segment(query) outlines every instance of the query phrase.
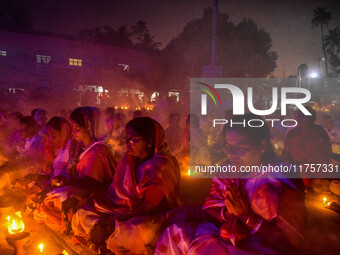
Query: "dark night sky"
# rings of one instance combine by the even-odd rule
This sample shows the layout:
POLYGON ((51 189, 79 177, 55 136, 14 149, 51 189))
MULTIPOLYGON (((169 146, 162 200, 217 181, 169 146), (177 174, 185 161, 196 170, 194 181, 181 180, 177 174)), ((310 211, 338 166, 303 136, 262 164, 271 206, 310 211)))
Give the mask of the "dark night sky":
MULTIPOLYGON (((27 1, 14 0, 10 2, 18 2, 36 18, 35 27, 39 30, 68 34, 73 34, 85 27, 92 28, 98 26, 109 25, 115 28, 121 25, 132 26, 139 20, 145 20, 152 34, 156 35, 156 40, 161 41, 163 47, 183 29, 184 25, 190 20, 201 17, 205 7, 212 6, 212 0, 25 0, 27 1)), ((313 8, 326 6, 333 16, 329 24, 331 29, 340 25, 340 0, 288 0, 284 1, 262 0, 219 0, 219 11, 228 13, 235 24, 245 17, 251 18, 262 28, 270 32, 273 42, 273 50, 277 51, 279 57, 274 75, 281 77, 296 73, 298 65, 302 63, 307 63, 311 69, 317 69, 318 61, 322 56, 320 33, 320 28, 311 28, 311 20, 313 16, 313 8)))

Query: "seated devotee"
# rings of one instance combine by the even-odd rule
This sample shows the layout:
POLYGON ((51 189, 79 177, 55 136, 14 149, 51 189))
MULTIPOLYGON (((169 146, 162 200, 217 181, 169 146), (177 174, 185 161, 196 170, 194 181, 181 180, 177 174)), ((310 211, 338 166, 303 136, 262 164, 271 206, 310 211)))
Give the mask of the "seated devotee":
POLYGON ((105 249, 105 241, 108 237, 107 248, 115 254, 144 254, 147 250, 152 251, 155 246, 163 225, 165 212, 178 206, 181 202, 181 197, 179 191, 180 174, 177 160, 167 151, 164 141, 164 130, 159 123, 148 117, 142 117, 131 120, 126 126, 127 135, 126 140, 127 152, 117 166, 114 180, 104 198, 96 198, 89 204, 78 210, 72 220, 72 228, 75 236, 95 249, 105 249))
POLYGON ((40 127, 32 116, 26 116, 20 119, 19 130, 15 131, 5 145, 6 147, 6 153, 7 161, 1 166, 0 173, 2 179, 3 179, 2 175, 6 175, 7 182, 8 182, 14 185, 18 184, 21 187, 25 187, 29 182, 29 178, 25 180, 26 176, 37 175, 40 173, 41 169, 42 153, 44 145, 44 136, 41 136, 39 132, 41 127, 40 127))
POLYGON ((111 150, 118 161, 123 156, 124 152, 124 144, 123 135, 122 133, 124 129, 124 125, 123 121, 124 117, 121 113, 115 113, 115 112, 114 108, 110 107, 106 109, 105 114, 105 123, 107 131, 105 136, 104 137, 105 142, 110 146, 111 150))
POLYGON ((125 152, 125 143, 123 137, 124 137, 125 125, 125 115, 122 113, 116 113, 113 118, 109 119, 106 123, 106 124, 108 131, 106 138, 107 143, 111 145, 115 154, 117 158, 121 158, 125 152))
POLYGON ((105 120, 112 119, 113 119, 116 113, 116 110, 112 107, 107 107, 105 110, 105 120))
POLYGON ((108 107, 105 111, 105 119, 106 133, 104 137, 105 141, 108 143, 110 143, 110 139, 112 138, 112 134, 114 127, 114 121, 116 113, 115 114, 115 109, 112 107, 108 107))
MULTIPOLYGON (((159 239, 155 254, 284 254, 298 254, 304 241, 303 234, 305 214, 303 190, 299 189, 296 180, 287 179, 280 173, 268 173, 254 172, 237 175, 230 173, 219 173, 213 178, 211 190, 203 205, 202 210, 206 217, 196 224, 183 222, 178 222, 169 226, 163 233, 159 239)), ((226 152, 229 159, 224 165, 234 167, 239 171, 242 167, 253 166, 261 167, 270 164, 274 166, 280 164, 276 159, 270 139, 269 130, 266 125, 256 128, 247 126, 237 125, 231 126, 225 125, 223 131, 226 152)), ((234 123, 261 117, 251 114, 246 114, 242 116, 236 116, 232 118, 234 123)))
POLYGON ((107 137, 108 136, 112 136, 112 132, 114 127, 114 120, 116 113, 115 114, 115 109, 112 107, 108 107, 105 111, 105 123, 108 133, 107 137))
POLYGON ((72 133, 71 125, 65 118, 56 116, 52 118, 47 122, 46 127, 46 131, 45 146, 43 154, 44 158, 44 170, 47 172, 51 172, 53 176, 64 176, 68 178, 67 170, 69 158, 69 151, 71 143, 71 131, 72 133))
POLYGON ((340 145, 340 130, 339 126, 335 126, 334 123, 334 121, 331 115, 323 115, 322 118, 321 123, 325 131, 328 135, 332 144, 332 149, 333 153, 340 153, 339 147, 340 145))
POLYGON ((46 194, 46 198, 38 207, 34 214, 36 221, 41 222, 45 222, 53 228, 60 231, 68 231, 70 226, 69 220, 78 207, 88 199, 91 194, 105 193, 114 176, 116 161, 106 144, 99 139, 98 134, 98 128, 100 117, 100 113, 97 108, 89 107, 81 107, 76 109, 71 113, 70 120, 72 128, 72 135, 75 140, 71 143, 69 152, 68 169, 67 175, 69 179, 58 187, 53 189, 46 194))
POLYGON ((115 116, 114 120, 114 124, 113 133, 112 135, 115 137, 117 137, 121 135, 125 129, 126 118, 125 114, 121 113, 117 113, 115 116))
POLYGON ((46 110, 39 108, 37 109, 35 109, 34 114, 34 118, 41 127, 44 128, 48 120, 48 114, 46 110))
POLYGON ((186 136, 186 146, 190 148, 190 160, 192 165, 210 165, 211 160, 207 142, 208 141, 207 136, 204 131, 200 126, 200 120, 197 115, 193 114, 189 114, 187 118, 186 126, 185 130, 186 136))
POLYGON ((21 129, 19 130, 21 138, 21 140, 17 146, 17 151, 24 156, 33 159, 41 160, 43 146, 44 144, 44 137, 45 136, 40 133, 41 127, 32 116, 24 116, 21 120, 21 129))
POLYGON ((169 114, 168 119, 168 125, 169 125, 165 130, 165 134, 166 140, 169 150, 170 151, 175 154, 177 153, 181 143, 182 133, 182 129, 180 125, 180 116, 177 112, 173 112, 169 114))
POLYGON ((17 153, 16 147, 21 139, 20 131, 19 131, 21 127, 21 119, 24 117, 22 113, 18 112, 13 112, 8 115, 6 119, 3 119, 3 124, 1 130, 1 151, 2 151, 4 155, 10 156, 17 153))
POLYGON ((135 110, 137 111, 134 111, 132 115, 132 119, 141 117, 145 117, 146 115, 144 111, 140 110, 135 110))
POLYGON ((33 202, 37 203, 42 201, 47 193, 52 187, 59 186, 64 181, 69 178, 67 170, 68 166, 70 145, 71 145, 71 125, 65 118, 56 116, 52 118, 47 122, 46 127, 46 134, 44 147, 43 152, 42 172, 37 176, 31 176, 24 178, 27 179, 34 180, 35 184, 31 187, 30 192, 34 194, 37 193, 36 196, 32 197, 33 202))
MULTIPOLYGON (((316 117, 316 113, 314 109, 308 106, 305 108, 312 114, 311 116, 305 115, 300 111, 296 112, 297 118, 298 126, 289 131, 285 139, 284 144, 284 148, 282 154, 282 159, 288 162, 296 164, 306 164, 315 163, 317 164, 330 163, 331 161, 332 152, 330 140, 327 134, 324 130, 320 125, 315 124, 316 117)), ((307 189, 311 187, 311 177, 303 173, 304 181, 305 185, 307 189)))

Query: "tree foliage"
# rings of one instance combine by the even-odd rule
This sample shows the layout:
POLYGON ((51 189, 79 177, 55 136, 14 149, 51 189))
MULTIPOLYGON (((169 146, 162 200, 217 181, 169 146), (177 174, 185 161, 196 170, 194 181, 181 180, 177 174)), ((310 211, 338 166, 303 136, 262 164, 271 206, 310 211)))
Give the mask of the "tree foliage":
POLYGON ((157 50, 161 43, 156 41, 154 35, 151 35, 145 21, 140 20, 133 26, 129 29, 125 26, 121 26, 116 29, 109 26, 104 26, 104 28, 97 27, 92 29, 85 28, 78 32, 76 36, 78 39, 92 42, 123 47, 134 47, 143 50, 157 50))
MULTIPOLYGON (((267 77, 276 67, 276 60, 278 56, 275 52, 271 51, 272 43, 269 33, 262 29, 260 29, 254 21, 250 19, 244 19, 237 25, 233 24, 226 13, 219 13, 217 19, 216 48, 216 65, 223 66, 223 77, 267 77)), ((210 63, 212 28, 212 10, 209 8, 204 11, 203 17, 187 23, 182 32, 175 38, 171 40, 164 50, 164 56, 167 62, 167 74, 172 83, 180 81, 185 82, 191 77, 201 77, 201 67, 210 63)))
POLYGON ((326 35, 324 40, 327 53, 329 56, 329 63, 331 67, 333 77, 340 74, 340 30, 337 26, 336 28, 329 30, 327 35, 326 35))
POLYGON ((312 23, 312 27, 315 27, 320 26, 321 38, 323 54, 324 54, 325 62, 326 75, 328 76, 329 75, 328 68, 328 57, 327 57, 325 44, 324 37, 324 25, 326 25, 328 29, 328 23, 331 18, 331 14, 326 10, 328 8, 326 7, 316 7, 318 8, 314 9, 314 15, 311 22, 312 23))

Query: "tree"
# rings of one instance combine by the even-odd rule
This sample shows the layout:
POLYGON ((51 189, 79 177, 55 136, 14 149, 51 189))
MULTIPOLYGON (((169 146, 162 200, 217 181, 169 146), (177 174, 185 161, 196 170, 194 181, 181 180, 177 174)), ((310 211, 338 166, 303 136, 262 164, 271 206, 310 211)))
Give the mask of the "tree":
POLYGON ((130 39, 132 34, 129 32, 125 26, 121 26, 116 30, 113 28, 109 26, 104 26, 104 28, 102 32, 102 28, 98 27, 91 29, 85 28, 80 31, 76 34, 76 38, 77 38, 81 40, 104 44, 112 45, 122 47, 132 47, 133 43, 131 39, 130 39))
POLYGON ((324 36, 324 30, 323 26, 326 25, 328 29, 328 22, 331 18, 331 14, 327 11, 326 12, 326 7, 316 7, 318 8, 314 9, 314 15, 311 22, 312 23, 312 27, 315 27, 320 26, 321 30, 321 36, 322 48, 325 60, 325 68, 327 77, 329 75, 328 68, 328 63, 326 51, 325 47, 324 36))
POLYGON ((332 73, 335 75, 339 72, 338 68, 340 65, 340 55, 339 57, 340 51, 340 30, 338 27, 328 31, 329 33, 325 37, 325 44, 326 50, 329 55, 329 63, 332 69, 332 73))
POLYGON ((151 35, 145 21, 139 20, 136 25, 132 26, 130 30, 125 26, 121 26, 115 29, 107 25, 102 28, 98 27, 91 29, 85 28, 80 31, 76 34, 76 38, 83 40, 92 42, 117 46, 122 47, 134 47, 141 50, 152 51, 158 50, 158 48, 162 43, 155 41, 155 36, 151 35))
POLYGON ((158 50, 158 49, 161 44, 160 42, 157 42, 153 39, 155 38, 154 34, 152 37, 150 33, 144 33, 142 36, 137 38, 137 39, 139 42, 135 44, 135 47, 139 49, 150 50, 158 50))
POLYGON ((137 24, 131 27, 132 31, 133 34, 137 36, 141 36, 145 33, 149 33, 149 30, 147 26, 146 27, 146 22, 141 20, 140 20, 136 23, 137 24))
POLYGON ((304 63, 299 65, 297 74, 298 80, 298 87, 301 87, 302 86, 302 82, 304 78, 306 78, 308 74, 309 68, 307 64, 304 63))
MULTIPOLYGON (((223 66, 223 77, 265 77, 275 70, 276 64, 277 54, 271 50, 272 42, 269 33, 258 27, 255 22, 249 19, 245 19, 236 25, 229 20, 229 16, 225 13, 219 13, 217 18, 216 41, 216 65, 223 66)), ((182 85, 188 82, 188 78, 201 76, 202 66, 206 65, 210 63, 212 15, 212 10, 209 8, 204 11, 203 17, 187 23, 182 32, 176 38, 172 39, 163 51, 164 58, 167 62, 166 68, 163 73, 173 86, 180 83, 182 85)))
POLYGON ((155 41, 155 35, 151 35, 145 21, 139 20, 135 25, 131 27, 133 37, 135 37, 137 42, 135 43, 135 47, 139 49, 150 51, 158 50, 158 49, 161 44, 160 42, 155 41))

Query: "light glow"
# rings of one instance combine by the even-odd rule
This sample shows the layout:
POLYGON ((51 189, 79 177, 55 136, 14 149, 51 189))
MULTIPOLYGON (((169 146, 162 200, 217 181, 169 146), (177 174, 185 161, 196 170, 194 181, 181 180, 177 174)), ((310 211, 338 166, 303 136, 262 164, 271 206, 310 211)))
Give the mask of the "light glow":
POLYGON ((21 212, 19 210, 18 213, 17 211, 13 217, 9 216, 7 217, 8 225, 8 231, 10 234, 14 234, 19 233, 24 231, 25 227, 21 216, 21 212))
POLYGON ((318 78, 319 77, 319 73, 315 72, 311 72, 309 76, 311 77, 309 78, 315 79, 313 78, 318 78))
POLYGON ((41 242, 38 246, 41 253, 43 253, 44 248, 44 244, 42 243, 41 242))

